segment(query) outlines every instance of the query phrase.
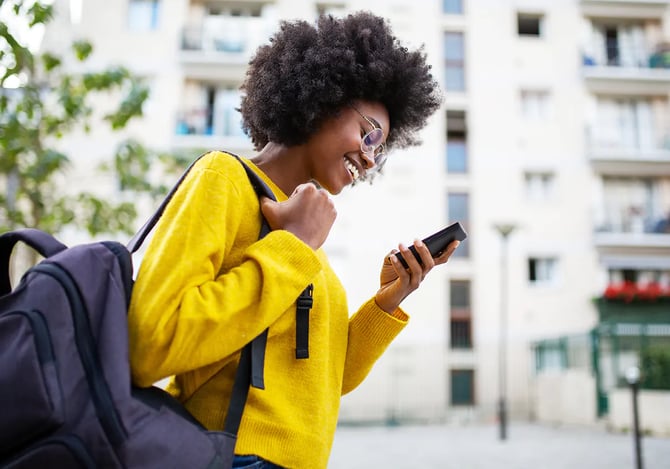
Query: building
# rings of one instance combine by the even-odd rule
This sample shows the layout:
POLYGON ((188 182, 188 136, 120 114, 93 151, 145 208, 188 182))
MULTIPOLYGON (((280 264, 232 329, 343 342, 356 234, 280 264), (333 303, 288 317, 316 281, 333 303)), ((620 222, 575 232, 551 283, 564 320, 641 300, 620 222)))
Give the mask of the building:
MULTIPOLYGON (((625 279, 670 284, 670 234, 654 233, 654 225, 670 212, 670 6, 668 0, 418 0, 389 0, 375 3, 374 12, 388 18, 399 38, 410 46, 422 44, 446 95, 444 105, 422 133, 423 146, 396 153, 373 186, 359 185, 337 197, 339 217, 325 248, 348 290, 352 310, 376 291, 378 272, 383 256, 399 243, 426 236, 452 221, 461 220, 470 235, 446 268, 436 271, 404 305, 413 314, 409 325, 359 389, 343 399, 341 421, 468 421, 495 418, 502 382, 512 418, 532 418, 536 415, 535 358, 532 346, 542 340, 589 331, 601 320, 592 299, 601 295, 608 283, 625 279), (505 244, 495 226, 503 223, 516 226, 505 244)), ((98 0, 56 0, 58 16, 46 33, 44 47, 59 49, 78 36, 94 42, 93 66, 121 63, 146 79, 152 89, 144 120, 127 130, 153 148, 192 150, 195 158, 203 149, 223 149, 250 156, 253 148, 240 130, 237 106, 246 65, 255 48, 269 37, 281 19, 314 19, 319 12, 340 14, 373 6, 364 1, 262 0, 129 0, 112 4, 98 0)), ((92 135, 75 135, 65 143, 73 154, 88 154, 112 144, 114 136, 94 130, 92 135)), ((82 156, 79 171, 91 170, 82 156)))

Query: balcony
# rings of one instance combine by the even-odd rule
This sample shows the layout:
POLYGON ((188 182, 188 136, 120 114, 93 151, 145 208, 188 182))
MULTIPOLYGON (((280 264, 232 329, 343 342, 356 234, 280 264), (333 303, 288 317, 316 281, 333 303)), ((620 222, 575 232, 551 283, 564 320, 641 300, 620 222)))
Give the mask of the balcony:
POLYGON ((668 0, 581 0, 581 5, 582 13, 586 16, 597 17, 618 18, 655 19, 662 18, 668 6, 668 0))
POLYGON ((582 54, 582 70, 587 85, 592 92, 612 94, 647 95, 660 95, 667 94, 670 83, 670 42, 664 42, 651 47, 622 47, 616 44, 611 44, 604 46, 589 45, 582 54))
POLYGON ((655 127, 659 130, 654 131, 654 125, 647 126, 629 125, 617 126, 601 124, 586 127, 586 153, 595 172, 599 174, 617 176, 665 176, 670 175, 670 128, 660 125, 655 127))
POLYGON ((172 142, 172 147, 178 149, 195 149, 203 151, 218 148, 238 154, 246 154, 253 150, 253 146, 249 138, 242 130, 239 115, 233 108, 214 111, 206 109, 198 109, 182 112, 177 116, 175 132, 172 142))
POLYGON ((600 322, 627 323, 636 328, 644 327, 642 325, 653 323, 670 324, 670 290, 661 288, 656 285, 652 285, 654 290, 659 289, 661 293, 653 293, 653 296, 644 296, 645 289, 638 290, 636 286, 626 283, 619 285, 610 285, 603 296, 594 300, 600 322))
MULTIPOLYGON (((614 229, 610 226, 601 226, 594 234, 594 244, 599 254, 601 262, 611 268, 661 269, 667 268, 670 264, 670 232, 662 233, 654 231, 654 227, 649 222, 648 226, 640 227, 630 226, 623 229, 614 229)), ((633 219, 632 223, 639 223, 633 219)))
POLYGON ((189 77, 204 79, 238 79, 244 76, 249 60, 258 47, 266 42, 277 26, 275 20, 263 17, 249 17, 214 15, 203 18, 201 25, 184 29, 182 34, 181 55, 181 61, 189 77))

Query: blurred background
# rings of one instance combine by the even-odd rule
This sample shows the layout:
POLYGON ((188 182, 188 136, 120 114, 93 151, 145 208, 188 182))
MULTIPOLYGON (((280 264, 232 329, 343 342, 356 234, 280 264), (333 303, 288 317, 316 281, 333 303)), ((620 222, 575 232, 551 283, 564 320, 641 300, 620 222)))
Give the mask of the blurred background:
POLYGON ((435 270, 403 306, 411 315, 410 323, 360 388, 342 400, 341 424, 497 423, 503 433, 506 420, 586 426, 625 432, 633 427, 628 371, 638 368, 640 424, 644 433, 670 439, 670 3, 666 0, 392 0, 381 1, 243 0, 56 0, 47 4, 8 0, 0 3, 2 23, 0 146, 1 230, 38 225, 70 244, 101 238, 127 239, 142 223, 187 163, 206 150, 219 149, 250 157, 255 153, 239 122, 240 88, 249 59, 286 18, 314 21, 319 13, 342 15, 364 8, 388 19, 399 40, 411 48, 422 46, 446 99, 421 134, 422 146, 392 153, 382 175, 371 184, 356 185, 335 198, 339 217, 325 247, 349 294, 351 311, 376 292, 382 258, 399 243, 424 237, 456 220, 470 233, 445 268, 435 270))

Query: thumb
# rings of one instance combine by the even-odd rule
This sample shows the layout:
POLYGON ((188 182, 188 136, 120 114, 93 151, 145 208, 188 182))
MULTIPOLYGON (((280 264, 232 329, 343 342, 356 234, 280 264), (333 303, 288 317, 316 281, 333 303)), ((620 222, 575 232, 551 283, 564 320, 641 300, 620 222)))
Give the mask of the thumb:
POLYGON ((269 224, 272 229, 276 229, 276 222, 278 215, 279 203, 267 197, 263 196, 260 199, 260 206, 261 212, 269 224))
POLYGON ((278 203, 268 197, 264 196, 263 195, 260 199, 260 208, 264 215, 271 214, 276 210, 276 205, 278 205, 278 203))

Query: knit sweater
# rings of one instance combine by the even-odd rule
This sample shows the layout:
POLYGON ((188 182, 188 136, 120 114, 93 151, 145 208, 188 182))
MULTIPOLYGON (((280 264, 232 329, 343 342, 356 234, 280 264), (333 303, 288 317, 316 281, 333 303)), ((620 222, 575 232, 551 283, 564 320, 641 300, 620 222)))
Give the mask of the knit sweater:
MULTIPOLYGON (((265 390, 251 388, 239 432, 235 454, 254 454, 288 468, 326 468, 335 431, 341 395, 354 389, 365 377, 377 359, 409 320, 401 308, 389 315, 378 307, 372 297, 350 318, 344 289, 321 249, 315 251, 288 231, 276 230, 258 241, 261 222, 259 201, 241 164, 229 154, 211 151, 193 167, 174 196, 160 220, 140 266, 129 309, 130 356, 133 382, 146 387, 165 377, 172 377, 168 390, 210 430, 222 430, 241 348, 269 326, 265 365, 265 390), (309 315, 309 359, 295 359, 295 302, 301 291, 310 283, 314 284, 313 307, 309 315)), ((265 181, 280 202, 288 198, 256 165, 244 160, 265 181)))

